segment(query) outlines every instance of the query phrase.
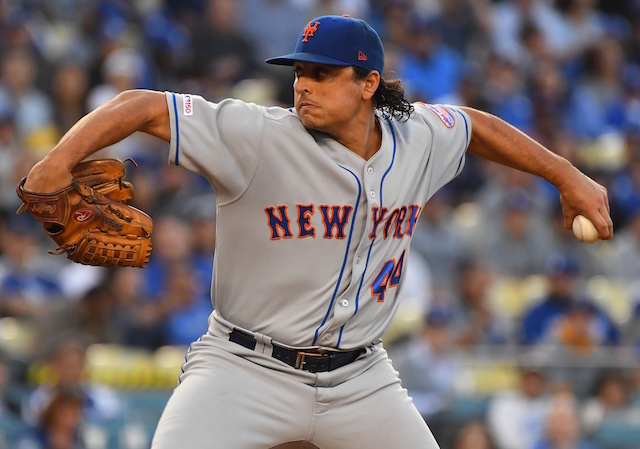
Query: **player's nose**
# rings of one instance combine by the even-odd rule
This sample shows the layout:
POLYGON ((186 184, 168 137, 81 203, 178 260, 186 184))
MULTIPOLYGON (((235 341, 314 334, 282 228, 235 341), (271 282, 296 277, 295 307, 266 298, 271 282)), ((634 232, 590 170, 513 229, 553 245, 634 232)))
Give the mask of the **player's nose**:
POLYGON ((296 77, 295 81, 294 82, 294 89, 295 93, 299 94, 308 93, 310 92, 310 83, 307 77, 296 77))

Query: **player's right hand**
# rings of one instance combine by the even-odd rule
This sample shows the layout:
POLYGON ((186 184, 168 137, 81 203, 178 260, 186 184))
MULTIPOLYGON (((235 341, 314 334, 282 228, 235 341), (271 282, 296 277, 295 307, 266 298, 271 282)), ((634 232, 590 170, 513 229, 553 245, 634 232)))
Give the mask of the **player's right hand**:
POLYGON ((34 165, 27 176, 24 189, 31 192, 50 193, 57 192, 69 186, 72 181, 72 177, 69 171, 60 164, 57 164, 48 158, 45 158, 34 165))
POLYGON ((582 215, 589 219, 594 225, 598 231, 598 235, 601 240, 607 240, 613 238, 613 224, 610 214, 610 210, 607 189, 597 182, 584 174, 577 169, 575 169, 566 174, 565 181, 561 185, 557 186, 560 192, 560 198, 562 206, 566 230, 572 230, 573 219, 577 215, 582 215))

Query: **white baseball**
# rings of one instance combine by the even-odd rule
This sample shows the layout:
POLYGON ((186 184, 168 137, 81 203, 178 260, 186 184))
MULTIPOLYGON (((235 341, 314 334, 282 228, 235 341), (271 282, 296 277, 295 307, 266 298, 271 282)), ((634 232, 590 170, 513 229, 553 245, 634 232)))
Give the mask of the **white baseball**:
POLYGON ((591 243, 595 242, 599 239, 597 230, 591 221, 582 215, 578 215, 573 219, 572 227, 574 234, 581 242, 586 243, 591 243))

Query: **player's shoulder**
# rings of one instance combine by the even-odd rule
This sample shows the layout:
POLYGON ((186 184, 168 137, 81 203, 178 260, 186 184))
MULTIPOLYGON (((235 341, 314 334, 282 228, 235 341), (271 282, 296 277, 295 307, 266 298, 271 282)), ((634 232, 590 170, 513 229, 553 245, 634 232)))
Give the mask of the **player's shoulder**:
POLYGON ((421 102, 413 103, 415 113, 413 115, 429 122, 439 122, 447 128, 454 128, 460 119, 464 121, 468 120, 465 114, 459 107, 446 104, 433 104, 421 102))
POLYGON ((232 108, 243 110, 248 110, 254 113, 262 115, 265 119, 273 121, 281 121, 292 120, 299 123, 299 119, 293 108, 276 105, 264 105, 233 98, 229 98, 221 101, 219 104, 227 103, 232 108))

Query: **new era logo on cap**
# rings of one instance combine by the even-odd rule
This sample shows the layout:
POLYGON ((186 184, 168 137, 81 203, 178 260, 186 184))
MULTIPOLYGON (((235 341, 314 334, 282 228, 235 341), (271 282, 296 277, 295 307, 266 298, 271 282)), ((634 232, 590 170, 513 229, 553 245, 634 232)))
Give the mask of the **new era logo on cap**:
POLYGON ((319 17, 309 22, 302 31, 299 37, 293 53, 273 58, 267 59, 267 63, 279 65, 293 65, 296 61, 343 66, 355 66, 371 70, 375 70, 382 74, 384 65, 384 52, 381 40, 375 30, 363 20, 352 18, 347 15, 343 16, 332 16, 319 17))

